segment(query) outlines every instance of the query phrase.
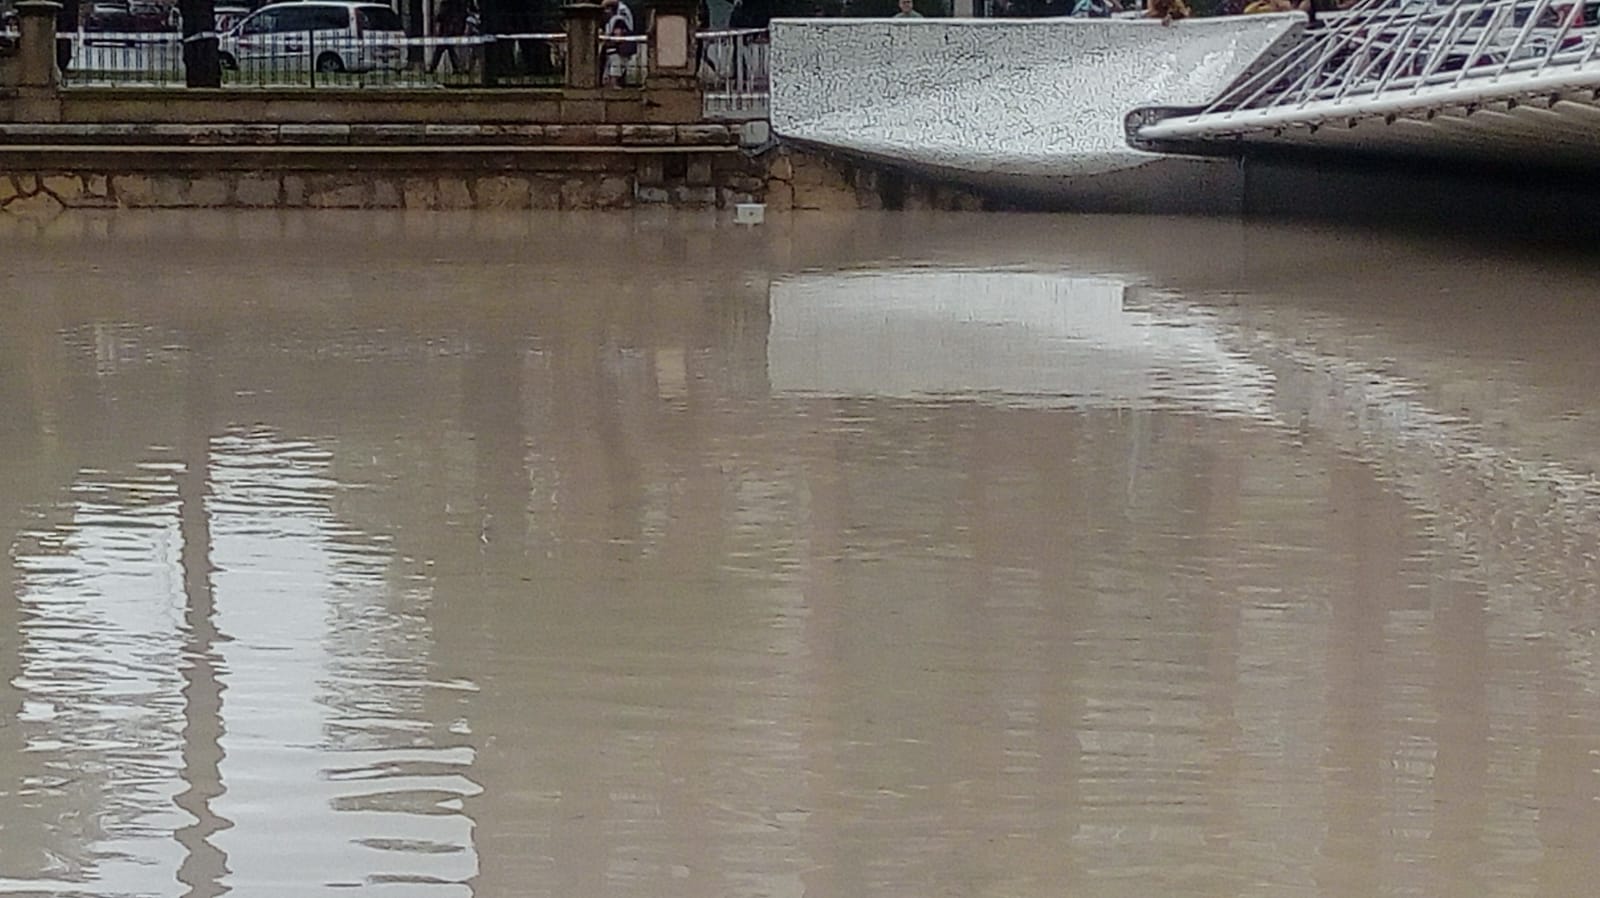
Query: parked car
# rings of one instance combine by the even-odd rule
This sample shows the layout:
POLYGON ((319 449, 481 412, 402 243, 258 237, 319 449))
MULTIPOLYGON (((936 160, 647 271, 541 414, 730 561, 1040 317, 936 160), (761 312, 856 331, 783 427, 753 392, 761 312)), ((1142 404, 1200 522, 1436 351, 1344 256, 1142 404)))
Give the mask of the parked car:
POLYGON ((133 21, 134 30, 141 32, 156 32, 168 30, 168 8, 155 0, 133 0, 129 4, 129 12, 133 21))
POLYGON ((406 62, 404 49, 406 37, 401 19, 390 7, 377 3, 342 0, 295 0, 264 6, 239 21, 219 42, 219 60, 225 69, 248 67, 295 68, 309 63, 319 73, 353 72, 403 68, 406 62))
POLYGON ((235 27, 252 11, 250 6, 240 3, 229 3, 219 2, 214 5, 214 28, 217 33, 224 35, 235 27))
POLYGON ((136 30, 135 24, 128 2, 96 2, 91 7, 83 23, 83 30, 89 32, 132 32, 136 30))

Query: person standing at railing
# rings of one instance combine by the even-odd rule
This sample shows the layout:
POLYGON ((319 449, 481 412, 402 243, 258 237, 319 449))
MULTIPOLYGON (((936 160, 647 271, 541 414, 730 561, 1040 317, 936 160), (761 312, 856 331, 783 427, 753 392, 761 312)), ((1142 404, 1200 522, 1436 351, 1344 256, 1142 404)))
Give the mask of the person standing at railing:
POLYGON ((921 14, 915 10, 913 0, 898 0, 897 7, 898 11, 892 18, 900 19, 913 18, 922 18, 921 14))
POLYGON ((621 20, 629 35, 633 35, 635 29, 634 18, 630 7, 622 0, 603 0, 602 7, 607 16, 606 34, 613 33, 612 26, 616 21, 621 20))
POLYGON ((460 74, 463 70, 462 60, 458 53, 454 42, 465 36, 469 12, 467 0, 440 0, 436 9, 437 35, 446 40, 436 46, 426 70, 431 74, 435 72, 443 58, 448 54, 452 74, 460 74))
MULTIPOLYGON (((627 71, 639 47, 635 43, 625 40, 606 40, 603 47, 604 61, 602 72, 604 86, 617 87, 623 86, 627 71)), ((633 36, 633 19, 631 11, 623 0, 605 0, 601 6, 608 16, 603 33, 609 38, 625 38, 633 36)))

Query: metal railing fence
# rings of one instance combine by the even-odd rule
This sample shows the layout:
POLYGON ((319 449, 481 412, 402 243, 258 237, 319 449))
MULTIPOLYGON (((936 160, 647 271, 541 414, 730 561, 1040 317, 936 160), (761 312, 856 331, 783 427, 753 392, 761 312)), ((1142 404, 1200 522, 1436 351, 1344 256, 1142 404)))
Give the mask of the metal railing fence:
MULTIPOLYGON (((325 88, 350 87, 427 88, 493 86, 557 86, 564 83, 567 39, 564 33, 477 35, 458 37, 407 37, 385 31, 352 37, 340 32, 307 31, 256 35, 225 34, 217 38, 223 88, 325 88)), ((67 87, 171 87, 184 85, 183 38, 175 32, 113 32, 75 31, 58 36, 70 48, 70 60, 62 78, 67 87)), ((699 34, 699 69, 709 108, 734 118, 765 114, 767 85, 767 42, 765 30, 712 31, 699 34)), ((649 61, 649 36, 600 36, 601 84, 613 86, 640 86, 645 82, 649 61)))
POLYGON ((765 117, 768 113, 770 40, 768 32, 762 29, 738 29, 702 32, 698 36, 698 73, 702 85, 706 114, 710 117, 734 119, 765 117))
MULTIPOLYGON (((309 31, 250 36, 224 35, 217 40, 224 87, 387 87, 420 88, 491 85, 554 86, 563 82, 566 37, 562 32, 450 37, 406 37, 390 33, 348 36, 341 33, 309 31)), ((63 81, 68 86, 122 87, 158 87, 184 85, 183 40, 176 32, 123 33, 78 31, 59 36, 72 50, 63 81)))
POLYGON ((1507 83, 1592 69, 1600 63, 1600 29, 1587 22, 1582 4, 1568 0, 1366 0, 1347 12, 1325 16, 1321 26, 1288 52, 1218 97, 1197 116, 1214 114, 1224 118, 1253 112, 1400 101, 1442 89, 1507 83))

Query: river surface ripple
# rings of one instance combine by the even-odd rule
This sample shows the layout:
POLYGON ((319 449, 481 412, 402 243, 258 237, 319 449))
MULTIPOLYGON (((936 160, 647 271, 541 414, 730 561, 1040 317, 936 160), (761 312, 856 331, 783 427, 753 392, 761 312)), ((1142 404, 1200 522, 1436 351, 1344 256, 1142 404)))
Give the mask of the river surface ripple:
POLYGON ((1348 231, 1191 220, 955 215, 793 217, 752 229, 692 216, 372 214, 108 214, 0 224, 0 894, 79 896, 452 896, 850 898, 857 896, 1319 896, 1579 896, 1600 883, 1600 351, 1600 269, 1589 260, 1348 231))

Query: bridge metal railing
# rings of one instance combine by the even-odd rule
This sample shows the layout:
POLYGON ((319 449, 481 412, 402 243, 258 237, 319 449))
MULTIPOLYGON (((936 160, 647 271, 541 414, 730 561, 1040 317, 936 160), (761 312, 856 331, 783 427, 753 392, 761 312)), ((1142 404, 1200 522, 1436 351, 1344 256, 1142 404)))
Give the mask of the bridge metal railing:
POLYGON ((1600 29, 1586 21, 1582 3, 1566 0, 1366 0, 1345 13, 1323 14, 1318 25, 1294 48, 1222 94, 1193 118, 1209 117, 1214 120, 1265 118, 1264 113, 1360 106, 1365 112, 1391 105, 1400 108, 1420 97, 1481 93, 1486 86, 1558 83, 1569 77, 1583 82, 1600 75, 1600 29))

